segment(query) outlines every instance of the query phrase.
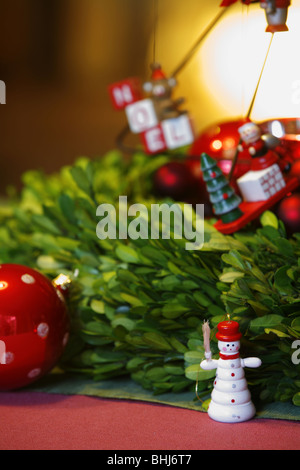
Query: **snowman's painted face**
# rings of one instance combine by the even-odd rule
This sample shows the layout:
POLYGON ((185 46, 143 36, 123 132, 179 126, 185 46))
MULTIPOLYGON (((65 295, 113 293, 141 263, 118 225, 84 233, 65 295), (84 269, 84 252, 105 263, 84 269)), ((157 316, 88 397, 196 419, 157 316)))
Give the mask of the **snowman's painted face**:
POLYGON ((218 341, 218 347, 219 349, 222 353, 231 354, 238 352, 240 348, 240 341, 228 342, 218 341))

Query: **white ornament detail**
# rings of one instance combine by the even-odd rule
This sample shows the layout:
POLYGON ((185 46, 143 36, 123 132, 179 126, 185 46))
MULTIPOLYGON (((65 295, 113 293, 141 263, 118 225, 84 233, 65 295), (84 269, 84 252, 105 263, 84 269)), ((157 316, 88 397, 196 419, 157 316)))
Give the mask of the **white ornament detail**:
POLYGON ((0 364, 6 364, 6 345, 4 341, 0 340, 0 364))
POLYGON ((15 357, 13 352, 8 351, 8 352, 5 353, 5 364, 9 364, 13 362, 15 358, 15 357))
POLYGON ((64 335, 62 343, 64 347, 65 347, 68 342, 69 338, 69 333, 68 332, 64 334, 66 335, 64 335))
POLYGON ((49 327, 47 323, 40 323, 37 328, 37 332, 38 336, 42 338, 46 338, 48 335, 49 331, 49 327))
POLYGON ((21 276, 21 280, 25 283, 27 284, 31 284, 35 283, 35 279, 29 274, 25 274, 21 276))
POLYGON ((41 372, 41 369, 40 368, 36 368, 34 369, 33 369, 27 374, 28 378, 34 378, 38 376, 41 372))

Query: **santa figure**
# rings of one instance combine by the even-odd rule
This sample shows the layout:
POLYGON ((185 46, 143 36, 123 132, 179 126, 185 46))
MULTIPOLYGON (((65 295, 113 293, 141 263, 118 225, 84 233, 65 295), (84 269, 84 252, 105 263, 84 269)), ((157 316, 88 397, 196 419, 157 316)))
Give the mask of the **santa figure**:
POLYGON ((218 331, 215 337, 218 339, 219 359, 212 359, 210 350, 205 353, 206 359, 202 361, 200 365, 202 369, 207 370, 216 369, 216 377, 214 383, 214 387, 211 396, 211 401, 208 410, 208 415, 214 420, 222 422, 231 423, 243 422, 250 419, 255 415, 256 411, 251 399, 251 395, 248 389, 247 383, 244 372, 244 367, 255 368, 261 366, 261 360, 256 357, 250 357, 242 359, 239 354, 241 333, 239 331, 239 324, 235 321, 228 320, 218 324, 218 331))
MULTIPOLYGON (((258 125, 250 121, 249 121, 244 124, 238 129, 240 136, 241 142, 238 146, 239 151, 247 150, 249 154, 253 157, 252 166, 252 170, 260 170, 269 167, 274 164, 278 162, 278 156, 275 152, 271 150, 268 144, 268 139, 262 137, 262 133, 258 125)), ((278 143, 276 138, 275 144, 272 139, 271 146, 274 148, 278 143)))

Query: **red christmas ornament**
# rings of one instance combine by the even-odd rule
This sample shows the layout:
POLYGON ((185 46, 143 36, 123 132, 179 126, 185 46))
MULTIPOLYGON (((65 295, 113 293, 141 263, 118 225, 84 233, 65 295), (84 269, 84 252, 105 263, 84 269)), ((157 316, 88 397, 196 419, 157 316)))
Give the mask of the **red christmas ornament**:
POLYGON ((300 159, 297 159, 291 166, 290 175, 295 176, 300 179, 300 159))
POLYGON ((63 351, 67 342, 69 333, 69 320, 65 302, 62 292, 66 279, 62 282, 58 280, 56 289, 56 281, 52 282, 36 270, 17 264, 1 264, 0 269, 0 390, 11 390, 25 386, 35 381, 47 373, 55 366, 63 351))
MULTIPOLYGON (((199 159, 202 153, 206 153, 216 160, 218 165, 225 176, 229 175, 234 157, 235 157, 237 147, 240 141, 240 136, 238 129, 247 121, 243 119, 220 123, 210 126, 201 133, 195 141, 189 152, 189 156, 186 163, 191 167, 193 174, 201 180, 201 171, 199 165, 199 159)), ((232 183, 238 178, 248 171, 250 170, 251 162, 252 161, 247 151, 244 151, 239 153, 233 174, 232 183)))
POLYGON ((192 174, 189 167, 185 163, 177 162, 169 162, 158 169, 155 174, 153 180, 154 190, 159 196, 166 197, 170 197, 176 200, 186 201, 191 197, 193 197, 193 192, 198 190, 199 184, 192 174))
POLYGON ((291 234, 296 232, 300 232, 300 193, 294 193, 290 195, 285 197, 279 204, 277 208, 276 213, 279 219, 282 220, 285 226, 287 233, 291 235, 291 234))

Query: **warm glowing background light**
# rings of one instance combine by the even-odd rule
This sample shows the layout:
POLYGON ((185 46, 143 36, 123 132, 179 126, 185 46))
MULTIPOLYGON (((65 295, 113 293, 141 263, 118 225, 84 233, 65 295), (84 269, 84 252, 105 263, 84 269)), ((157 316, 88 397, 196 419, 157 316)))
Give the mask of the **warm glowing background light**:
MULTIPOLYGON (((256 4, 248 6, 238 3, 232 6, 202 44, 193 58, 178 77, 180 95, 187 98, 186 107, 195 119, 197 126, 200 130, 208 124, 240 116, 244 116, 247 112, 255 89, 270 41, 271 34, 265 32, 266 22, 264 11, 256 4)), ((256 121, 280 117, 300 117, 300 64, 298 48, 300 41, 300 0, 294 0, 289 10, 287 25, 290 31, 275 34, 251 116, 256 121)), ((171 71, 174 63, 178 62, 208 24, 219 12, 219 2, 213 0, 201 16, 194 3, 194 10, 188 1, 182 7, 176 2, 177 11, 168 22, 164 8, 160 10, 164 31, 157 31, 158 59, 166 65, 167 71, 171 71), (171 30, 176 31, 172 48, 167 49, 165 45, 170 40, 171 30), (187 25, 182 25, 183 16, 186 20, 187 25)))

